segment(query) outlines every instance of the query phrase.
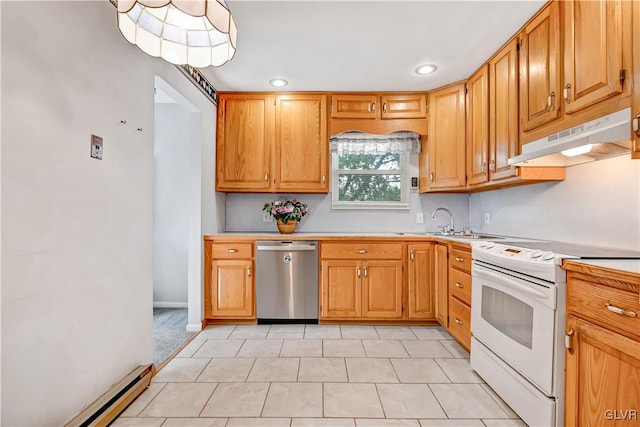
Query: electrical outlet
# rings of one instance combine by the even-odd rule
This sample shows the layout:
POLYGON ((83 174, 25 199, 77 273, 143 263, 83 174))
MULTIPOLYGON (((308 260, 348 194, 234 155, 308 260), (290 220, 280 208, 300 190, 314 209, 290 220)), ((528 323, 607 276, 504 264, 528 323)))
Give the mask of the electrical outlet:
POLYGON ((420 212, 416 214, 416 223, 419 224, 423 224, 424 222, 424 214, 421 212, 420 212))
POLYGON ((273 218, 271 214, 268 212, 264 212, 262 213, 263 217, 263 222, 273 222, 273 218))
POLYGON ((490 224, 490 214, 489 212, 485 212, 484 215, 484 224, 490 224))
POLYGON ((91 152, 90 156, 97 159, 101 160, 103 156, 103 139, 100 137, 92 134, 91 137, 91 152))

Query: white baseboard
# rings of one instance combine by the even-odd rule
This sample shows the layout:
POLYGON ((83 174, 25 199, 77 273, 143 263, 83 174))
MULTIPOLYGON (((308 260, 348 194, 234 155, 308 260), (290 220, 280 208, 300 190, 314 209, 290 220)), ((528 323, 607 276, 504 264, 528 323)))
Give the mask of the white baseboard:
POLYGON ((187 308, 188 306, 187 302, 153 302, 153 307, 156 308, 187 308))
POLYGON ((198 332, 202 330, 202 324, 200 323, 196 323, 198 324, 187 324, 186 329, 187 332, 198 332))

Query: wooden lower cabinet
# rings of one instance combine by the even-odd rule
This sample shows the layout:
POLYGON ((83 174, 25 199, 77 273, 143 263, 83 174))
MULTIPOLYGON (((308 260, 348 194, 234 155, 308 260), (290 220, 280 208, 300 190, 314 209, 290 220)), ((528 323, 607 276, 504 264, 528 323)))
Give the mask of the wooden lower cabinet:
POLYGON ((437 321, 445 328, 448 328, 448 305, 449 301, 448 290, 448 249, 447 245, 441 244, 435 244, 435 263, 434 261, 435 279, 436 317, 437 321))
POLYGON ((410 319, 417 319, 434 320, 436 317, 436 299, 435 270, 434 266, 435 256, 435 245, 431 243, 423 244, 408 244, 408 251, 409 256, 408 267, 408 315, 410 319))
POLYGON ((598 426, 629 426, 640 427, 640 274, 589 265, 585 263, 566 261, 563 266, 567 271, 567 318, 565 342, 565 358, 566 362, 565 381, 565 425, 575 427, 598 426))
POLYGON ((357 318, 361 316, 362 298, 362 281, 358 276, 359 262, 355 261, 333 260, 325 260, 321 262, 321 270, 322 280, 321 287, 322 291, 321 300, 321 309, 320 313, 322 318, 357 318))
POLYGON ((399 261, 368 261, 362 263, 362 317, 367 318, 393 318, 398 319, 402 318, 403 312, 403 306, 402 302, 403 296, 403 262, 399 261))
POLYGON ((345 260, 322 260, 322 291, 321 318, 374 318, 401 319, 403 314, 403 275, 402 260, 375 260, 367 261, 345 260))
POLYGON ((571 333, 570 337, 572 353, 566 352, 566 381, 565 426, 640 426, 640 341, 631 339, 620 334, 570 315, 567 321, 567 330, 571 333))
POLYGON ((471 250, 470 245, 450 244, 449 250, 448 293, 449 297, 448 302, 448 329, 452 336, 468 351, 470 350, 471 338, 470 320, 471 308, 471 250))
POLYGON ((255 319, 255 289, 254 272, 253 243, 247 242, 215 242, 205 239, 205 272, 204 276, 205 282, 204 296, 205 304, 205 319, 210 320, 222 319, 226 320, 237 319, 246 320, 255 319))
POLYGON ((212 263, 212 277, 216 279, 212 286, 211 293, 212 295, 210 309, 211 317, 217 318, 228 317, 234 318, 243 317, 254 317, 254 309, 253 280, 252 269, 253 261, 249 260, 214 260, 212 263))

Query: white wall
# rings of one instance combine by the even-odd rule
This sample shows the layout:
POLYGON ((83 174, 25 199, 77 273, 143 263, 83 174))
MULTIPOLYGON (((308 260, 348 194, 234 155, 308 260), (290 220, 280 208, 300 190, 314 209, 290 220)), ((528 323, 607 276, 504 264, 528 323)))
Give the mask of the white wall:
MULTIPOLYGON (((187 110, 181 103, 155 103, 154 146, 154 222, 153 250, 154 277, 153 296, 154 306, 187 306, 187 291, 190 218, 189 212, 193 207, 190 200, 192 179, 191 173, 197 173, 197 194, 198 200, 200 195, 200 167, 195 168, 190 165, 190 157, 194 145, 197 149, 196 154, 199 160, 201 139, 201 114, 187 110)), ((200 212, 200 202, 196 201, 197 212, 200 212)), ((198 227, 201 219, 197 218, 198 227)))
MULTIPOLYGON (((217 232, 224 218, 220 203, 224 198, 213 191, 215 124, 215 107, 171 65, 142 53, 123 39, 116 28, 115 10, 109 2, 1 2, 2 62, 2 391, 1 425, 61 425, 137 365, 152 361, 152 267, 153 90, 155 73, 179 90, 212 120, 203 120, 202 199, 202 234, 217 232), (91 132, 104 137, 104 159, 100 161, 89 158, 89 140, 91 132)), ((202 287, 189 291, 190 323, 200 323, 202 287)), ((201 272, 201 265, 189 267, 201 272)))
POLYGON ((592 245, 640 250, 640 160, 631 161, 627 155, 615 158, 569 167, 565 182, 538 184, 482 193, 472 194, 470 200, 470 223, 474 231, 545 239, 592 245), (491 222, 488 226, 483 224, 484 211, 491 214, 491 222))
POLYGON ((448 224, 448 215, 440 213, 432 220, 431 213, 436 207, 447 207, 454 215, 456 228, 468 225, 469 209, 469 196, 465 194, 424 194, 410 193, 410 210, 331 210, 331 194, 235 194, 229 193, 226 197, 226 231, 237 231, 277 232, 275 222, 262 222, 262 207, 267 202, 287 198, 296 198, 308 204, 312 210, 298 225, 297 232, 414 232, 437 231, 439 225, 448 224), (425 224, 416 224, 417 212, 423 212, 425 224))

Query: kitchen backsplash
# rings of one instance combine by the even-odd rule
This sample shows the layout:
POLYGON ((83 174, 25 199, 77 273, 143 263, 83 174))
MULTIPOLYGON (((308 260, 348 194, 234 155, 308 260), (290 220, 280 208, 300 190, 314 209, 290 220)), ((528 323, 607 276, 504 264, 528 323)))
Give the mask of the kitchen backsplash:
POLYGON ((469 210, 469 196, 465 194, 426 194, 410 193, 410 210, 331 210, 331 194, 298 194, 294 195, 276 194, 245 194, 229 193, 226 197, 226 231, 259 232, 276 232, 275 222, 262 222, 262 208, 265 202, 286 198, 296 198, 308 204, 312 211, 299 222, 297 231, 302 232, 414 232, 437 231, 439 225, 448 224, 448 216, 444 213, 438 213, 435 219, 431 219, 431 213, 438 207, 447 207, 454 215, 456 228, 468 226, 469 210), (424 213, 424 224, 416 224, 416 214, 420 212, 424 213))
POLYGON ((571 242, 575 243, 640 250, 640 160, 631 161, 628 156, 623 156, 567 168, 565 182, 538 184, 473 194, 470 198, 470 224, 474 231, 571 242), (490 213, 490 224, 484 224, 484 216, 486 212, 490 213))

